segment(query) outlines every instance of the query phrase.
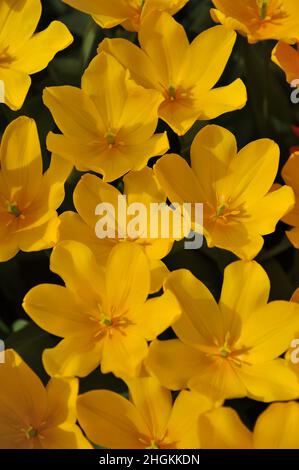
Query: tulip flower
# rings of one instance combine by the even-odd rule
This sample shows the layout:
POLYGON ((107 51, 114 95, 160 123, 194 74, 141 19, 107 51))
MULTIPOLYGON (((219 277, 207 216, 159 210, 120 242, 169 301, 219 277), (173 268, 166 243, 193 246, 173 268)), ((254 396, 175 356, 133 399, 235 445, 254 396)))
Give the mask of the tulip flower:
POLYGON ((196 135, 191 147, 191 168, 183 158, 177 155, 166 155, 159 160, 155 166, 154 170, 160 184, 171 201, 179 203, 188 202, 192 203, 196 202, 204 204, 204 218, 203 223, 204 233, 209 247, 215 246, 232 252, 242 259, 253 259, 259 252, 263 245, 263 236, 274 232, 276 225, 281 218, 291 211, 294 205, 294 194, 291 187, 284 186, 274 191, 272 187, 279 167, 279 147, 270 139, 261 139, 250 143, 238 152, 235 138, 232 133, 221 127, 213 125, 204 128, 196 135))
POLYGON ((298 5, 296 0, 211 0, 216 8, 211 10, 211 15, 215 22, 224 24, 227 28, 234 29, 246 37, 251 44, 261 40, 276 39, 288 43, 294 43, 299 41, 299 30, 298 5))
POLYGON ((232 51, 236 38, 236 33, 228 30, 222 26, 211 28, 198 35, 190 44, 184 28, 167 13, 153 13, 145 19, 139 32, 139 40, 141 48, 124 39, 105 39, 99 46, 99 51, 104 51, 112 55, 129 70, 134 80, 145 88, 157 90, 162 98, 159 109, 159 117, 165 121, 178 135, 184 135, 193 125, 198 120, 209 120, 217 117, 227 112, 243 108, 247 99, 246 89, 242 81, 238 79, 226 86, 214 88, 223 73, 232 51))
POLYGON ((43 363, 49 375, 69 377, 76 376, 85 377, 101 364, 102 373, 112 372, 119 377, 133 377, 139 374, 142 363, 148 352, 147 342, 157 337, 175 321, 180 314, 180 308, 174 295, 169 292, 157 298, 147 300, 150 288, 150 271, 148 261, 142 249, 135 244, 129 243, 120 243, 112 250, 105 266, 98 265, 92 251, 83 244, 72 241, 65 241, 57 245, 53 250, 50 264, 51 270, 61 276, 65 283, 65 287, 46 284, 37 286, 29 291, 24 300, 24 308, 28 315, 43 329, 64 339, 53 349, 46 349, 43 354, 43 363))
POLYGON ((111 449, 193 449, 198 448, 198 419, 201 414, 212 408, 213 404, 210 399, 195 392, 183 391, 178 395, 173 405, 170 391, 162 387, 154 377, 139 377, 128 382, 130 395, 129 400, 118 394, 107 390, 101 390, 88 392, 78 397, 78 417, 80 424, 91 441, 103 447, 111 449))
POLYGON ((231 264, 225 269, 223 285, 220 300, 218 305, 207 288, 187 270, 174 271, 167 279, 164 286, 166 293, 169 289, 176 297, 182 309, 182 315, 172 327, 179 339, 152 342, 146 364, 148 368, 160 381, 162 385, 173 390, 189 388, 218 400, 247 397, 264 402, 295 399, 299 397, 299 382, 297 374, 289 368, 286 360, 279 358, 287 350, 299 329, 299 305, 294 302, 274 301, 267 303, 270 289, 270 284, 267 274, 257 262, 238 261, 231 264))
POLYGON ((37 129, 34 120, 24 117, 20 117, 13 121, 6 129, 2 138, 0 150, 0 261, 7 261, 12 258, 21 250, 27 252, 52 248, 57 241, 57 233, 59 222, 57 211, 63 201, 65 194, 64 185, 72 167, 67 161, 54 155, 52 157, 49 169, 43 174, 43 163, 37 129))
POLYGON ((69 160, 81 171, 91 170, 104 175, 104 181, 112 181, 122 176, 130 170, 139 170, 145 167, 150 157, 162 155, 168 150, 169 145, 166 133, 154 135, 158 121, 158 108, 163 99, 157 91, 144 89, 133 82, 128 73, 112 56, 103 53, 94 58, 82 77, 82 88, 63 86, 46 88, 44 92, 44 102, 51 112, 57 125, 64 135, 49 133, 47 140, 47 145, 49 150, 69 160))
POLYGON ((49 63, 59 51, 63 50, 73 42, 73 38, 66 26, 62 22, 54 21, 43 31, 35 33, 38 24, 42 13, 42 6, 40 0, 2 0, 0 7, 0 79, 4 84, 4 102, 13 110, 17 110, 22 107, 31 84, 31 80, 30 75, 34 74, 46 68, 49 63))
MULTIPOLYGON (((150 212, 152 203, 166 203, 166 197, 162 189, 158 185, 150 168, 146 167, 142 170, 128 173, 124 178, 124 194, 127 206, 134 203, 143 204, 147 212, 146 221, 148 230, 141 238, 130 238, 129 233, 123 236, 118 232, 120 220, 124 218, 119 213, 123 206, 118 203, 123 194, 110 184, 103 182, 98 176, 87 174, 83 176, 74 190, 73 197, 75 207, 78 213, 67 211, 60 216, 59 241, 68 240, 73 240, 83 243, 91 248, 97 260, 101 264, 105 263, 113 247, 124 240, 136 243, 142 247, 149 260, 151 275, 151 292, 155 292, 161 289, 165 277, 168 273, 168 269, 161 260, 170 252, 174 240, 165 238, 151 238, 150 234, 151 226, 150 212), (99 239, 96 234, 96 228, 99 218, 95 211, 99 204, 112 204, 114 211, 110 221, 112 234, 99 239)), ((125 229, 132 217, 127 216, 127 224, 121 229, 125 229)))
POLYGON ((12 350, 5 350, 5 362, 0 364, 0 449, 93 449, 76 424, 77 417, 76 408, 76 403, 79 385, 77 379, 73 378, 66 379, 51 378, 45 388, 38 376, 33 372, 16 352, 12 350))

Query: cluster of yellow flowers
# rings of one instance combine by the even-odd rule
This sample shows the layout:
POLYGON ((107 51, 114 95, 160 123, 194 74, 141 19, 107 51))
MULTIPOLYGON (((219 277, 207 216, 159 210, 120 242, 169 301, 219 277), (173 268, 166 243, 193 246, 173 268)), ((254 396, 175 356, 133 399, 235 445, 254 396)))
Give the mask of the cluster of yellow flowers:
MULTIPOLYGON (((139 47, 126 39, 104 39, 82 78, 81 87, 57 86, 44 89, 43 99, 62 134, 49 133, 46 146, 52 154, 51 165, 44 174, 37 127, 33 119, 18 117, 5 129, 0 148, 0 261, 8 261, 18 253, 53 248, 49 267, 66 285, 40 284, 28 292, 22 305, 30 318, 41 328, 62 339, 56 347, 43 351, 43 365, 50 379, 46 387, 15 351, 6 350, 5 363, 0 365, 0 448, 93 448, 92 443, 108 448, 139 449, 299 447, 299 384, 299 369, 290 360, 289 347, 299 332, 299 292, 289 301, 268 301, 271 283, 264 269, 254 259, 264 244, 263 236, 274 232, 280 219, 294 227, 287 235, 294 246, 299 249, 299 153, 293 153, 282 171, 285 186, 274 185, 279 166, 280 153, 278 145, 268 138, 254 141, 238 151, 235 136, 223 127, 207 124, 196 136, 191 147, 191 166, 182 156, 166 153, 170 149, 167 133, 155 134, 159 118, 167 123, 178 136, 185 135, 197 120, 208 120, 244 107, 248 98, 244 83, 239 79, 226 86, 216 87, 230 58, 238 32, 253 42, 269 39, 279 40, 271 59, 285 71, 288 82, 299 77, 299 54, 292 44, 299 43, 298 0, 213 0, 212 18, 219 24, 199 34, 190 45, 184 28, 173 17, 189 0, 65 0, 68 5, 90 14, 103 29, 119 25, 138 34, 139 47), (169 272, 162 260, 172 249, 174 239, 151 239, 149 235, 136 239, 98 239, 95 233, 95 207, 102 201, 116 206, 121 192, 110 183, 122 177, 127 200, 148 205, 153 202, 204 203, 203 233, 208 246, 230 251, 240 259, 226 266, 220 300, 216 301, 206 286, 186 269, 169 272), (109 390, 94 390, 78 396, 78 381, 100 366, 102 373, 112 373, 128 385, 129 399, 109 390), (259 418, 252 433, 246 428, 234 410, 223 405, 226 399, 243 397, 263 402, 290 401, 271 404, 259 418), (75 189, 73 199, 76 212, 56 213, 66 195, 64 186, 74 166, 84 174, 75 189), (171 326, 176 339, 156 339, 171 326), (160 157, 152 170, 147 165, 150 157, 160 157), (179 392, 173 404, 172 391, 179 392)), ((57 52, 71 44, 72 37, 66 26, 56 20, 44 31, 34 34, 41 14, 41 0, 2 0, 0 4, 0 78, 5 84, 5 104, 13 110, 21 109, 30 86, 30 75, 45 68, 57 52)))

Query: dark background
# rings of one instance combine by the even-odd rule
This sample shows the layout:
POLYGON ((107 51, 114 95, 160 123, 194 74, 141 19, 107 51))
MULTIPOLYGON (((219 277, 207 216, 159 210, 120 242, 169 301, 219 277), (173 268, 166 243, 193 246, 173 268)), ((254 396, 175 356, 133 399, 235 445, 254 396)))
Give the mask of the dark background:
MULTIPOLYGON (((232 131, 237 137, 240 147, 255 139, 269 137, 275 140, 281 147, 281 168, 288 159, 290 146, 299 144, 291 129, 291 125, 299 125, 299 105, 292 104, 290 100, 291 87, 286 82, 284 74, 271 61, 271 51, 275 44, 272 40, 249 46, 245 39, 239 36, 234 51, 220 84, 228 84, 240 76, 247 86, 249 98, 247 106, 243 110, 230 113, 213 121, 232 131)), ((40 99, 45 86, 68 85, 80 86, 80 79, 89 62, 95 55, 98 43, 105 37, 125 37, 137 42, 136 35, 125 31, 120 27, 104 31, 88 16, 68 7, 59 0, 43 0, 43 14, 37 30, 43 30, 52 21, 56 19, 64 22, 75 37, 74 43, 66 50, 58 54, 45 70, 32 77, 32 85, 22 110, 16 113, 0 104, 0 136, 11 121, 21 114, 33 117, 37 122, 42 146, 45 170, 49 164, 50 156, 45 147, 45 137, 50 130, 55 130, 55 125, 49 112, 40 99)), ((57 340, 31 323, 22 309, 22 300, 27 291, 35 285, 46 282, 62 283, 60 279, 49 271, 49 251, 34 253, 20 253, 12 260, 6 263, 0 263, 0 338, 4 339, 7 347, 15 348, 43 380, 47 379, 41 363, 41 354, 44 348, 55 345, 57 340)), ((290 244, 285 235, 286 225, 279 223, 276 233, 265 238, 264 248, 257 259, 266 270, 271 280, 271 299, 289 299, 299 284, 299 254, 290 244)), ((165 261, 170 269, 188 268, 212 291, 215 297, 219 297, 224 267, 236 258, 224 250, 202 248, 196 251, 183 250, 182 244, 177 244, 165 261)), ((191 40, 204 30, 213 25, 209 12, 210 0, 190 0, 186 7, 175 16, 184 26, 191 40)), ((207 122, 198 122, 185 137, 179 138, 163 123, 159 123, 159 131, 167 129, 171 144, 171 152, 179 153, 188 160, 190 144, 198 131, 207 122)), ((81 390, 95 388, 112 388, 122 393, 126 389, 121 382, 109 375, 105 377, 97 371, 82 381, 81 390)), ((251 427, 264 405, 247 399, 229 402, 240 414, 245 423, 251 427)), ((72 191, 80 176, 75 170, 67 183, 67 197, 60 211, 72 210, 72 191)), ((277 181, 282 182, 278 175, 277 181)))

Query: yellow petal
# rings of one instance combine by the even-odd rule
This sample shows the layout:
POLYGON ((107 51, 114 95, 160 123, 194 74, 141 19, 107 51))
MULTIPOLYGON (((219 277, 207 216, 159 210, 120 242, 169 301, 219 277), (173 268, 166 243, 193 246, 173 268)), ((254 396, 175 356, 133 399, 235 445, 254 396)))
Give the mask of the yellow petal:
POLYGON ((69 379, 55 378, 51 378, 48 383, 46 388, 48 397, 48 405, 47 428, 59 426, 59 425, 67 422, 69 424, 75 424, 77 419, 76 404, 79 387, 78 379, 74 378, 69 379))
POLYGON ((75 189, 73 194, 74 204, 79 214, 84 221, 93 231, 95 233, 96 222, 100 219, 95 213, 95 209, 100 203, 111 204, 115 210, 116 220, 111 220, 111 229, 115 229, 115 225, 117 222, 117 217, 118 199, 122 194, 113 186, 102 181, 103 180, 94 175, 88 174, 84 174, 81 178, 75 189))
POLYGON ((0 379, 1 383, 0 394, 0 422, 10 424, 11 428, 11 433, 17 433, 25 426, 32 427, 37 429, 43 420, 47 409, 47 397, 45 389, 41 381, 16 352, 12 350, 5 350, 5 362, 0 365, 0 379))
POLYGON ((148 295, 150 287, 150 273, 148 261, 142 249, 135 244, 123 242, 117 245, 112 250, 107 262, 106 269, 106 286, 107 298, 110 305, 115 307, 115 311, 122 313, 133 309, 135 310, 141 307, 144 303, 148 295))
POLYGON ((236 40, 236 33, 222 26, 215 26, 204 31, 195 38, 191 44, 189 53, 190 57, 187 70, 186 70, 183 82, 185 87, 197 85, 196 86, 200 89, 205 92, 213 88, 220 78, 225 68, 230 56, 236 40), (198 66, 194 67, 194 59, 197 65, 198 66))
POLYGON ((87 440, 83 435, 81 429, 77 426, 73 424, 63 424, 58 427, 48 428, 42 432, 43 439, 40 440, 41 448, 46 449, 93 449, 93 447, 87 440))
POLYGON ((199 447, 198 424, 198 420, 201 414, 204 413, 213 407, 213 402, 209 398, 194 391, 182 391, 175 400, 168 426, 168 437, 170 441, 176 442, 176 448, 181 449, 195 449, 199 447))
POLYGON ((209 247, 217 246, 217 247, 231 251, 239 258, 246 260, 252 260, 259 253, 263 246, 264 241, 261 235, 247 229, 246 223, 237 220, 236 222, 226 224, 222 224, 206 225, 207 232, 206 236, 209 247))
POLYGON ((111 336, 107 336, 104 340, 102 361, 101 364, 101 370, 103 373, 107 373, 111 372, 118 377, 123 378, 129 377, 130 378, 135 377, 140 373, 143 360, 144 360, 148 352, 148 347, 140 328, 133 325, 129 325, 122 331, 114 329, 111 336))
POLYGON ((142 436, 146 437, 149 435, 149 431, 145 423, 140 414, 133 404, 120 395, 110 391, 102 390, 100 391, 92 391, 79 396, 78 401, 78 416, 79 422, 90 440, 100 446, 110 449, 140 449, 145 447, 141 440, 142 436))
POLYGON ((288 403, 276 403, 269 406, 259 417, 255 425, 253 437, 254 439, 255 448, 260 449, 299 449, 299 432, 298 428, 299 418, 299 405, 295 402, 290 402, 288 403))
MULTIPOLYGON (((165 280, 169 273, 169 271, 167 267, 162 261, 155 259, 153 259, 149 258, 149 263, 151 279, 150 289, 150 293, 155 293, 159 291, 162 287, 165 280)), ((171 245, 170 247, 168 243, 167 253, 171 250, 171 245)), ((147 249, 145 251, 148 256, 150 256, 147 249)), ((163 247, 166 245, 162 242, 163 243, 163 247)))
POLYGON ((224 273, 224 278, 219 306, 224 318, 226 325, 225 330, 230 332, 231 341, 235 340, 239 337, 241 325, 245 325, 248 320, 254 312, 266 306, 268 300, 270 289, 270 281, 264 269, 256 262, 238 261, 226 266, 224 273))
POLYGON ((6 0, 5 2, 1 2, 0 11, 0 39, 1 49, 4 50, 8 47, 12 53, 19 49, 24 44, 25 44, 35 31, 41 15, 42 7, 40 0, 32 0, 29 2, 22 0, 6 0))
POLYGON ((81 377, 85 377, 98 367, 101 361, 102 351, 102 342, 95 342, 93 337, 89 336, 77 336, 64 339, 55 347, 51 349, 45 349, 42 356, 44 368, 51 377, 72 377, 76 376, 81 377))
POLYGON ((79 171, 87 171, 91 169, 100 173, 104 173, 101 167, 104 146, 99 144, 93 140, 88 141, 80 140, 82 141, 76 140, 72 137, 66 137, 65 135, 57 134, 50 132, 47 137, 46 141, 48 150, 62 157, 72 163, 79 171))
POLYGON ((52 212, 45 215, 45 218, 51 217, 46 223, 36 224, 38 225, 33 224, 32 226, 28 227, 24 230, 18 232, 18 241, 20 250, 25 252, 38 251, 51 248, 57 243, 58 238, 58 234, 59 220, 57 214, 52 212))
POLYGON ((279 189, 269 193, 251 209, 253 214, 251 218, 248 222, 248 226, 249 226, 257 230, 261 235, 266 235, 274 232, 277 224, 285 215, 289 213, 294 206, 295 202, 294 193, 291 187, 287 186, 283 186, 279 189))
POLYGON ((3 236, 3 239, 1 235, 0 242, 0 262, 4 262, 8 261, 14 257, 18 252, 19 251, 18 240, 16 235, 7 234, 3 236))
POLYGON ((229 85, 213 89, 203 95, 198 97, 197 105, 200 111, 198 115, 198 119, 203 120, 208 120, 213 119, 225 113, 241 109, 244 107, 247 101, 247 93, 245 85, 241 79, 237 79, 229 85))
POLYGON ((250 348, 245 356, 251 362, 258 363, 270 360, 278 357, 288 349, 293 338, 295 338, 299 328, 299 305, 293 302, 275 301, 259 309, 253 310, 250 316, 242 326, 242 333, 239 339, 238 343, 240 347, 250 348))
POLYGON ((52 334, 62 337, 80 335, 81 332, 88 331, 88 314, 82 311, 82 305, 78 304, 74 295, 71 291, 64 287, 56 285, 42 284, 31 289, 24 298, 23 306, 26 312, 39 326, 52 334))
POLYGON ((20 117, 12 122, 7 128, 4 134, 1 144, 1 152, 0 157, 2 178, 6 181, 7 192, 6 196, 9 201, 18 203, 25 206, 30 204, 36 196, 41 184, 42 178, 42 159, 38 134, 35 121, 26 117, 20 117))
POLYGON ((298 398, 299 394, 299 384, 297 374, 289 368, 286 361, 282 359, 276 359, 276 360, 250 365, 242 364, 242 367, 236 367, 235 370, 247 390, 247 396, 258 401, 266 402, 290 400, 298 398))
POLYGON ((131 10, 127 3, 128 2, 121 2, 118 0, 109 0, 109 3, 105 0, 97 0, 96 2, 93 0, 64 0, 64 2, 77 9, 89 14, 92 14, 99 25, 103 28, 110 28, 115 26, 125 21, 130 15, 131 10))
POLYGON ((64 241, 55 247, 52 253, 50 263, 51 271, 56 273, 64 280, 66 287, 72 291, 75 296, 87 305, 94 305, 101 300, 105 291, 104 283, 103 270, 97 264, 94 256, 90 249, 80 243, 73 241, 64 241))
POLYGON ((182 341, 190 346, 195 346, 204 350, 215 344, 215 337, 222 344, 224 334, 222 317, 215 300, 209 291, 190 271, 181 269, 171 273, 166 280, 165 285, 165 291, 170 290, 176 297, 182 309, 182 314, 173 327, 177 335, 182 341))
POLYGON ((197 375, 190 379, 188 383, 188 387, 197 391, 201 394, 208 396, 217 404, 226 399, 240 398, 246 396, 246 389, 235 370, 238 366, 234 367, 234 365, 228 361, 219 357, 218 358, 208 357, 202 355, 201 360, 198 364, 198 370, 197 375))
MULTIPOLYGON (((115 58, 103 52, 98 55, 91 61, 82 78, 82 90, 94 103, 101 116, 102 121, 106 126, 110 126, 111 129, 118 129, 120 120, 128 93, 126 85, 128 78, 127 72, 115 58)), ((106 128, 106 132, 110 129, 106 128)))
POLYGON ((253 439, 252 434, 241 421, 236 411, 231 408, 221 407, 211 411, 199 417, 199 422, 198 426, 199 432, 200 447, 204 449, 252 449, 253 445, 253 439))
POLYGON ((126 69, 130 70, 132 77, 137 83, 146 88, 151 88, 160 89, 159 76, 158 72, 149 58, 142 49, 135 45, 130 41, 123 39, 115 38, 117 39, 110 39, 106 38, 100 43, 98 51, 103 51, 115 57, 126 69))
POLYGON ((181 308, 174 294, 170 291, 167 291, 160 296, 153 299, 149 299, 142 308, 136 315, 136 320, 143 333, 147 340, 154 340, 169 327, 177 321, 181 313, 181 308))
POLYGON ((201 194, 200 188, 196 178, 190 167, 184 159, 178 155, 172 154, 168 154, 158 160, 154 167, 154 171, 159 183, 166 193, 171 202, 174 203, 198 202, 203 200, 201 194))
POLYGON ((7 106, 14 111, 18 110, 22 107, 28 92, 31 84, 31 80, 28 74, 24 73, 23 71, 15 70, 11 68, 6 68, 0 67, 0 79, 4 82, 5 92, 4 101, 7 106))
POLYGON ((280 151, 278 145, 273 141, 269 139, 261 139, 250 143, 243 148, 233 162, 231 166, 232 178, 231 183, 232 187, 231 196, 234 201, 248 205, 252 205, 266 195, 271 188, 277 173, 278 168, 280 151))
POLYGON ((13 62, 13 68, 26 72, 28 74, 34 74, 44 69, 54 57, 56 53, 68 47, 73 41, 73 37, 66 26, 62 22, 54 21, 44 30, 36 34, 24 44, 21 48, 17 50, 16 56, 13 62))
POLYGON ((172 408, 172 399, 171 392, 163 387, 156 378, 149 376, 140 377, 127 381, 130 394, 130 398, 144 420, 153 437, 157 440, 162 439, 164 436, 171 412, 172 408))
POLYGON ((104 265, 106 264, 108 256, 115 245, 115 241, 108 239, 98 239, 95 234, 95 231, 84 222, 78 214, 66 210, 59 218, 60 221, 58 237, 59 242, 66 240, 71 240, 76 241, 88 246, 94 254, 98 263, 104 265))
POLYGON ((139 41, 142 48, 150 58, 156 69, 160 71, 160 82, 168 89, 172 85, 176 85, 181 75, 182 68, 189 46, 189 42, 183 26, 178 23, 168 14, 164 12, 162 13, 154 13, 146 17, 142 23, 139 35, 139 41))
POLYGON ((178 390, 186 388, 189 380, 193 377, 198 374, 203 354, 201 352, 184 344, 178 340, 172 340, 160 341, 156 340, 151 343, 148 356, 145 362, 147 367, 153 375, 157 377, 162 385, 172 390, 178 390))
POLYGON ((222 127, 214 125, 208 125, 198 132, 191 146, 191 164, 199 182, 202 191, 206 198, 212 203, 215 199, 215 190, 221 194, 227 192, 226 181, 226 177, 229 173, 229 167, 232 161, 236 156, 237 152, 237 145, 235 137, 230 131, 222 127))
POLYGON ((45 88, 43 95, 44 104, 49 108, 57 125, 66 136, 71 137, 78 141, 82 140, 88 142, 97 142, 99 139, 99 133, 103 132, 103 125, 101 121, 100 116, 95 107, 91 99, 81 90, 77 88, 69 86, 62 86, 58 87, 53 87, 45 88))

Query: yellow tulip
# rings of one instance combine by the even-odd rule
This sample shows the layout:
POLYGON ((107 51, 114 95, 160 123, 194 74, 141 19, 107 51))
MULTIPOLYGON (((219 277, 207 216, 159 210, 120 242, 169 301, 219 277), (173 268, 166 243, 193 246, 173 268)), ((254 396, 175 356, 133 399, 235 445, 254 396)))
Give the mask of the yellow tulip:
POLYGON ((91 170, 104 175, 104 180, 112 181, 122 176, 130 170, 139 170, 145 167, 151 157, 164 154, 169 148, 167 133, 154 135, 158 121, 158 108, 162 100, 160 94, 153 90, 146 90, 133 82, 128 73, 112 56, 102 53, 93 59, 82 78, 82 89, 69 86, 63 86, 46 88, 44 92, 44 102, 52 113, 56 123, 64 135, 49 134, 47 140, 48 149, 68 159, 80 170, 84 171, 91 170))
POLYGON ((28 252, 41 250, 53 247, 57 240, 57 232, 59 221, 56 210, 61 204, 65 196, 64 184, 72 168, 69 162, 55 156, 52 157, 49 169, 43 174, 41 150, 35 121, 23 116, 12 122, 7 128, 3 135, 0 150, 0 261, 6 261, 14 257, 20 250, 28 252))
POLYGON ((218 400, 248 396, 253 399, 265 402, 299 398, 299 384, 298 375, 288 367, 287 361, 279 358, 289 347, 299 327, 299 305, 293 302, 274 301, 267 304, 270 287, 268 276, 261 266, 255 262, 238 261, 229 265, 225 270, 221 297, 218 305, 207 288, 187 270, 174 271, 167 279, 165 285, 165 293, 169 290, 174 293, 182 308, 182 315, 172 327, 179 339, 163 341, 154 341, 151 345, 146 364, 150 371, 157 376, 161 383, 168 388, 175 390, 190 388, 218 400))
POLYGON ((80 429, 76 424, 77 417, 76 408, 76 403, 78 391, 78 380, 74 378, 66 379, 51 378, 45 388, 38 376, 32 371, 14 350, 5 350, 5 363, 0 364, 0 449, 88 449, 93 448, 83 435, 80 429))
POLYGON ((0 4, 0 78, 4 83, 4 99, 6 104, 13 110, 21 109, 31 84, 30 74, 31 75, 44 69, 57 53, 67 47, 73 42, 73 38, 66 26, 62 23, 58 21, 53 21, 48 28, 43 31, 34 34, 41 16, 42 8, 40 0, 2 0, 0 4))
POLYGON ((138 374, 142 363, 148 352, 147 340, 154 339, 172 324, 180 314, 180 309, 174 295, 169 292, 159 297, 146 301, 150 287, 150 273, 148 261, 142 249, 135 244, 129 243, 118 244, 111 252, 105 267, 98 265, 94 256, 90 249, 82 244, 74 241, 65 241, 57 245, 52 252, 50 267, 52 271, 60 275, 65 282, 65 287, 45 284, 33 288, 24 298, 24 308, 27 313, 41 328, 64 339, 54 349, 46 349, 43 354, 43 362, 46 370, 50 376, 86 376, 101 364, 102 373, 112 372, 119 377, 126 376, 132 377, 138 374))
POLYGON ((221 23, 230 29, 234 29, 246 37, 251 44, 261 40, 276 39, 289 43, 296 43, 299 39, 299 31, 298 4, 297 0, 211 0, 216 8, 211 10, 211 14, 214 21, 221 23))
POLYGON ((288 185, 270 192, 278 170, 279 160, 279 147, 272 140, 266 139, 257 140, 247 145, 238 154, 236 140, 232 133, 221 127, 213 125, 204 127, 197 135, 191 147, 191 168, 183 158, 177 155, 166 155, 159 160, 155 166, 154 170, 160 184, 163 188, 171 202, 181 203, 186 202, 201 202, 204 206, 204 232, 209 248, 214 246, 234 252, 240 259, 253 259, 263 247, 263 236, 274 232, 277 222, 294 207, 294 192, 288 185))
POLYGON ((252 434, 243 424, 235 411, 230 408, 219 408, 211 411, 199 417, 199 438, 203 448, 216 449, 299 449, 299 404, 295 402, 279 403, 272 404, 258 417, 252 434))
MULTIPOLYGON (((98 176, 86 174, 81 179, 74 191, 73 196, 74 204, 78 213, 70 212, 65 212, 60 216, 59 241, 68 240, 74 240, 83 243, 91 248, 99 264, 105 264, 109 254, 114 246, 123 240, 117 237, 120 216, 118 216, 118 200, 122 195, 116 188, 109 184, 103 182, 98 176), (115 208, 115 218, 111 219, 111 228, 115 233, 115 238, 97 238, 95 230, 99 216, 95 215, 95 210, 99 203, 109 203, 115 208)), ((124 178, 124 194, 127 198, 128 205, 136 202, 145 206, 149 216, 151 203, 166 203, 166 196, 154 178, 152 170, 147 167, 142 170, 128 173, 124 178)), ((131 241, 141 246, 149 259, 151 274, 151 292, 155 292, 161 289, 165 277, 168 273, 168 269, 161 260, 170 252, 174 240, 159 238, 153 239, 148 232, 143 238, 130 239, 126 236, 124 240, 131 241)), ((147 216, 148 229, 150 232, 150 218, 147 216)))
POLYGON ((148 14, 154 11, 166 11, 172 15, 178 12, 189 0, 64 0, 65 3, 85 13, 92 15, 95 21, 103 28, 111 28, 120 24, 126 29, 130 31, 138 31, 143 20, 148 14))
POLYGON ((140 48, 125 39, 105 39, 99 46, 99 51, 104 51, 112 55, 129 70, 134 80, 145 88, 157 90, 163 98, 159 108, 159 116, 179 135, 185 134, 197 120, 209 120, 215 118, 224 113, 243 108, 247 99, 246 88, 239 78, 229 85, 215 88, 225 68, 231 54, 236 38, 236 33, 220 26, 208 29, 196 37, 191 44, 183 27, 178 23, 167 13, 152 13, 143 21, 139 34, 140 48))
POLYGON ((182 391, 178 396, 173 405, 171 392, 161 386, 154 377, 139 377, 128 382, 130 397, 130 401, 116 393, 106 390, 91 391, 78 397, 78 417, 80 424, 91 441, 101 446, 112 449, 193 449, 198 448, 198 431, 197 427, 199 415, 212 408, 213 404, 210 399, 195 392, 189 391, 182 391))

